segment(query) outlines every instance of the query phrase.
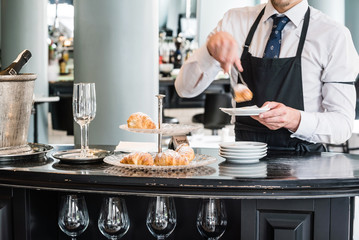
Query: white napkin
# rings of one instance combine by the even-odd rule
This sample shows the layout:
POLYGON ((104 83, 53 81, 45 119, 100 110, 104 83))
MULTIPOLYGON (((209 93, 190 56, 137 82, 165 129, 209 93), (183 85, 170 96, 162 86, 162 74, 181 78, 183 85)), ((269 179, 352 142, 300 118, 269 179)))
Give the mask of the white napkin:
POLYGON ((128 152, 156 152, 157 150, 157 144, 153 142, 132 142, 120 141, 118 145, 116 147, 115 151, 128 152))

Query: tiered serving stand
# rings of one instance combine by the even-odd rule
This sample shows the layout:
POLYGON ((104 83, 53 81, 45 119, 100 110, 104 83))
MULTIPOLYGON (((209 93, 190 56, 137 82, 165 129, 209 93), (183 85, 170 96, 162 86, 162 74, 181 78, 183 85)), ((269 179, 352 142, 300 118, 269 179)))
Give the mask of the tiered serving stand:
MULTIPOLYGON (((189 133, 193 131, 198 129, 199 127, 194 125, 178 124, 162 124, 162 113, 163 101, 164 95, 159 94, 155 96, 158 98, 158 128, 154 129, 142 129, 128 128, 127 124, 120 125, 120 129, 136 133, 140 133, 157 134, 158 136, 157 146, 158 150, 157 153, 151 153, 154 158, 157 154, 162 152, 162 136, 184 136, 189 133)), ((128 169, 160 171, 165 170, 181 170, 190 169, 207 165, 215 162, 218 160, 214 157, 200 154, 196 154, 195 159, 191 161, 188 165, 172 166, 149 166, 141 165, 123 164, 119 162, 126 154, 121 153, 109 156, 104 159, 106 163, 128 169)))

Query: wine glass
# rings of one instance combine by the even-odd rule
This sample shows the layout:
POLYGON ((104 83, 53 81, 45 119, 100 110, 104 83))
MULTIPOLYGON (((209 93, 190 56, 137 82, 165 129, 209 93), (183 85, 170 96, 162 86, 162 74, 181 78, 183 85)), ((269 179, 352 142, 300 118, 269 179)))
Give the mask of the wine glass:
POLYGON ((89 222, 89 216, 84 196, 70 195, 66 195, 61 198, 61 202, 58 220, 58 224, 61 230, 66 234, 72 238, 72 240, 75 240, 77 236, 78 236, 84 232, 88 226, 89 222))
POLYGON ((164 197, 158 196, 151 199, 149 203, 146 222, 147 227, 153 236, 154 236, 159 240, 164 239, 172 233, 176 226, 177 221, 176 212, 174 201, 172 197, 164 197))
POLYGON ((88 153, 88 137, 89 139, 88 131, 88 127, 90 122, 95 118, 96 112, 96 98, 95 83, 78 83, 74 84, 73 95, 73 116, 75 121, 80 125, 81 131, 81 152, 80 157, 83 158, 87 157, 88 153))
POLYGON ((222 236, 226 229, 227 223, 227 216, 224 201, 219 199, 203 199, 200 206, 197 217, 197 228, 200 234, 204 237, 210 240, 214 240, 218 239, 222 236))
POLYGON ((129 228, 130 222, 126 206, 125 200, 121 198, 117 197, 105 197, 103 201, 100 214, 98 221, 98 227, 101 232, 106 238, 114 240, 119 239, 124 235, 125 235, 129 228))

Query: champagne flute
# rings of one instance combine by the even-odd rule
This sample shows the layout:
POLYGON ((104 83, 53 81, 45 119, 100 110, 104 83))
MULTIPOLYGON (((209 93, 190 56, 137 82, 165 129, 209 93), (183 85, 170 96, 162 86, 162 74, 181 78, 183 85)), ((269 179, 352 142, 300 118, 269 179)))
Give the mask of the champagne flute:
POLYGON ((81 131, 81 152, 80 157, 83 158, 87 157, 88 153, 88 137, 89 139, 88 131, 88 127, 90 122, 95 118, 96 112, 96 100, 95 83, 78 83, 74 84, 73 95, 73 116, 75 121, 80 125, 81 131))
POLYGON ((75 240, 77 236, 78 236, 84 232, 88 226, 89 222, 89 217, 87 208, 85 200, 83 196, 71 195, 66 195, 61 198, 61 202, 58 220, 58 224, 61 230, 66 234, 71 237, 72 240, 75 240))
POLYGON ((105 197, 103 201, 100 214, 98 221, 98 227, 100 231, 106 238, 114 240, 119 239, 124 235, 125 235, 128 230, 130 226, 130 222, 126 206, 125 200, 121 198, 117 197, 105 197))
POLYGON ((151 199, 149 203, 146 222, 147 227, 153 236, 154 236, 159 240, 164 239, 172 233, 176 226, 177 221, 176 212, 174 201, 172 197, 164 197, 158 196, 151 199))
POLYGON ((220 238, 226 230, 227 222, 227 216, 224 201, 219 199, 203 199, 200 206, 197 217, 197 228, 200 234, 204 237, 210 240, 216 240, 220 238))

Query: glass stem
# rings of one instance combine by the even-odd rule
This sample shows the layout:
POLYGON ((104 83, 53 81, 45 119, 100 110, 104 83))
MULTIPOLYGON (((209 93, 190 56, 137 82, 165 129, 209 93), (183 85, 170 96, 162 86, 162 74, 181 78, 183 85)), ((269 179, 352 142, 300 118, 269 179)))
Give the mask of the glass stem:
POLYGON ((80 126, 81 130, 81 157, 85 157, 87 156, 88 144, 88 124, 85 124, 80 126))
POLYGON ((165 236, 157 236, 157 240, 164 240, 165 238, 165 236))
POLYGON ((72 237, 71 240, 76 240, 76 237, 72 237))

